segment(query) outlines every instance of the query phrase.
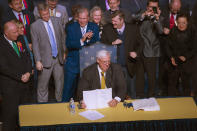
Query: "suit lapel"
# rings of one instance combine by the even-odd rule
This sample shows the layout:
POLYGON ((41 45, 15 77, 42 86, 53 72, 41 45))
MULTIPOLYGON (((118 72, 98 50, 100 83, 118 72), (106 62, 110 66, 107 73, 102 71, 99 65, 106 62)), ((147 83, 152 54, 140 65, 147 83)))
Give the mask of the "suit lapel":
POLYGON ((105 81, 106 83, 107 88, 112 88, 112 73, 111 66, 110 66, 106 73, 105 81))
POLYGON ((77 24, 76 33, 78 33, 77 37, 78 35, 80 39, 82 38, 82 34, 80 25, 77 21, 76 26, 77 24))
POLYGON ((95 69, 94 68, 95 74, 94 72, 95 76, 96 74, 94 83, 93 87, 95 87, 95 89, 101 89, 100 78, 99 72, 97 66, 97 65, 96 63, 94 67, 95 69))
MULTIPOLYGON (((50 44, 50 40, 48 34, 47 29, 45 27, 44 23, 40 18, 40 25, 39 23, 40 27, 39 28, 40 32, 42 32, 41 36, 42 34, 43 38, 45 36, 47 39, 48 37, 48 42, 46 42, 50 44), (43 35, 44 35, 44 36, 43 36, 43 35)), ((51 46, 52 45, 50 45, 50 46, 51 46)))
MULTIPOLYGON (((6 39, 4 37, 4 41, 6 42, 3 42, 5 46, 8 50, 8 52, 9 52, 14 56, 18 58, 19 58, 17 54, 14 49, 6 39)), ((20 52, 20 51, 19 50, 19 52, 20 52)))
POLYGON ((89 21, 87 25, 86 33, 89 32, 91 28, 90 27, 89 21))
POLYGON ((125 22, 125 27, 124 31, 125 39, 124 37, 125 40, 123 41, 128 41, 126 40, 132 36, 128 36, 132 34, 129 34, 129 28, 128 28, 126 23, 125 22))

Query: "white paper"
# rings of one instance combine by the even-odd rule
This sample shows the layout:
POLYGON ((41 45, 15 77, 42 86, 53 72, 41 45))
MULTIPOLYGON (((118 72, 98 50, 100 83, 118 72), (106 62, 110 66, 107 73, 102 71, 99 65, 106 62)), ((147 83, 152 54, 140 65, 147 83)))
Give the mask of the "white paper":
POLYGON ((78 114, 90 120, 96 120, 100 119, 104 117, 104 115, 103 115, 97 111, 93 110, 89 110, 85 111, 78 114))
POLYGON ((110 107, 108 106, 108 102, 112 100, 112 88, 108 88, 106 89, 99 89, 88 91, 83 91, 83 98, 84 102, 86 105, 86 109, 98 109, 110 107))
POLYGON ((96 99, 97 100, 96 90, 91 90, 93 91, 83 91, 83 98, 84 102, 86 105, 86 109, 96 109, 97 103, 95 100, 96 99))
POLYGON ((150 111, 159 111, 160 109, 160 107, 155 98, 151 98, 147 99, 144 99, 136 100, 132 102, 134 110, 135 111, 139 110, 150 111))

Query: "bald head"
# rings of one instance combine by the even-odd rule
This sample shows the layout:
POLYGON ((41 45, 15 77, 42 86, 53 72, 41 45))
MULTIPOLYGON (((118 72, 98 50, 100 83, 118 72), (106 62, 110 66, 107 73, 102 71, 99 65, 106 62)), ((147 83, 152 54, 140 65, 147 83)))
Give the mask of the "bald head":
POLYGON ((5 23, 4 28, 4 33, 7 39, 12 40, 10 41, 14 41, 17 40, 18 34, 18 27, 17 27, 15 22, 13 21, 7 21, 9 22, 5 23))
POLYGON ((174 14, 176 14, 180 11, 181 7, 181 0, 172 0, 171 4, 170 5, 171 12, 174 14))

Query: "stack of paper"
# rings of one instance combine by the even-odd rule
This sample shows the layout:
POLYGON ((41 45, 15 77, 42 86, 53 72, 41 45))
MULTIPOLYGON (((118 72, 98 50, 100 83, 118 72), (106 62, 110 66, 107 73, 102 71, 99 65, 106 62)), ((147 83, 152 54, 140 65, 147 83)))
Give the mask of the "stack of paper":
POLYGON ((80 113, 78 114, 90 120, 96 120, 100 119, 104 117, 104 115, 103 115, 97 111, 92 110, 88 110, 80 113))
POLYGON ((134 111, 140 110, 149 111, 159 111, 160 109, 160 107, 155 98, 151 98, 147 99, 144 99, 136 100, 132 102, 133 104, 134 111))
POLYGON ((88 91, 83 91, 83 99, 86 105, 86 109, 99 109, 109 107, 108 104, 108 102, 112 100, 112 88, 108 88, 106 89, 99 89, 88 91))

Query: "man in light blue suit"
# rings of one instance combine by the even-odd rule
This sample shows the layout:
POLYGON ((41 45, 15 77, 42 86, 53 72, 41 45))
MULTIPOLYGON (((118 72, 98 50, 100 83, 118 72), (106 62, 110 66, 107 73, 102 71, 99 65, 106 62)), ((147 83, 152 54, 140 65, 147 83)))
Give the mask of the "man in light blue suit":
POLYGON ((82 7, 78 11, 78 22, 74 22, 69 25, 66 29, 66 35, 67 33, 66 42, 66 46, 68 50, 68 54, 66 59, 65 72, 64 88, 63 93, 62 101, 67 102, 69 101, 71 97, 73 97, 75 91, 77 86, 78 77, 79 77, 80 68, 79 59, 80 61, 79 50, 85 46, 94 43, 97 41, 99 41, 99 29, 98 25, 94 24, 95 23, 88 22, 89 18, 89 13, 87 9, 82 7))

